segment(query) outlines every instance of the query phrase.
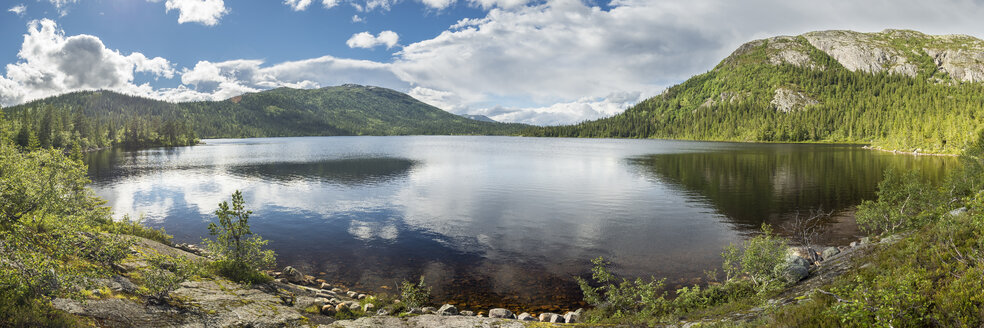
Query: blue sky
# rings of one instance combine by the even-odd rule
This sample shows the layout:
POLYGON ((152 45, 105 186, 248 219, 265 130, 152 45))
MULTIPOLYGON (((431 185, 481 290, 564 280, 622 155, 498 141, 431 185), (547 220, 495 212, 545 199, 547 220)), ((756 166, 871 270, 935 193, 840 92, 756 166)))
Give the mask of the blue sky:
POLYGON ((168 101, 215 100, 276 87, 316 88, 347 83, 369 84, 392 88, 454 113, 485 114, 498 120, 542 124, 565 124, 612 115, 691 76, 708 70, 737 46, 752 39, 827 29, 878 31, 888 28, 910 28, 933 34, 966 34, 982 37, 984 5, 980 0, 898 1, 678 0, 277 0, 255 1, 187 0, 5 0, 0 21, 0 97, 0 105, 8 106, 75 90, 106 89, 168 101))

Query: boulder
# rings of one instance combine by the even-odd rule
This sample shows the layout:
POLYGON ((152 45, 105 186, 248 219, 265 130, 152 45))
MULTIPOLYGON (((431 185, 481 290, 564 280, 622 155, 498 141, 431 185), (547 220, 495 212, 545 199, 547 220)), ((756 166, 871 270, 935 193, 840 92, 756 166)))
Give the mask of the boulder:
POLYGON ((564 318, 566 323, 576 323, 580 322, 580 318, 581 314, 580 313, 572 312, 568 312, 563 316, 564 318))
POLYGON ((821 254, 822 258, 826 260, 840 253, 839 249, 835 247, 828 247, 824 248, 821 254))
POLYGON ((342 289, 338 288, 332 288, 331 291, 332 292, 336 294, 341 294, 345 292, 342 289))
POLYGON ((348 304, 344 303, 340 303, 336 305, 336 311, 341 311, 345 310, 349 308, 348 304))
POLYGON ((320 289, 329 290, 332 288, 330 284, 322 282, 319 287, 320 289))
POLYGON ((321 312, 323 315, 330 316, 334 316, 337 312, 336 308, 331 305, 325 305, 321 307, 321 312))
POLYGON ((951 216, 957 216, 961 215, 967 211, 967 209, 966 207, 962 207, 950 211, 947 213, 951 216))
POLYGON ((809 267, 810 264, 808 260, 802 257, 797 256, 793 255, 789 255, 786 259, 786 263, 790 265, 799 266, 809 267))
POLYGON ((381 308, 383 309, 379 309, 376 313, 376 315, 381 316, 389 315, 391 314, 391 310, 387 308, 381 308))
POLYGON ((511 319, 515 318, 515 315, 509 310, 502 308, 494 308, 489 311, 489 318, 500 318, 511 319))
POLYGON ((286 266, 282 271, 283 278, 287 281, 291 283, 299 284, 304 282, 304 275, 292 266, 286 266))
POLYGON ((802 265, 790 264, 783 271, 783 279, 787 282, 791 284, 796 283, 804 279, 809 275, 809 271, 807 267, 802 265))
POLYGON ((460 315, 465 316, 475 316, 475 313, 473 311, 465 310, 460 312, 460 315))
POLYGON ((364 299, 368 296, 365 294, 358 294, 356 298, 360 300, 364 299))
POLYGON ((367 313, 371 313, 371 311, 375 309, 375 305, 371 303, 368 303, 363 305, 363 311, 367 313))
POLYGON ((347 296, 351 298, 354 298, 359 294, 353 291, 348 291, 346 294, 347 296))
POLYGON ((454 305, 448 304, 444 304, 437 310, 436 314, 441 315, 456 315, 458 314, 458 310, 454 305))
POLYGON ((322 306, 328 303, 329 303, 329 299, 321 297, 316 297, 314 300, 314 301, 317 305, 322 306))
POLYGON ((433 307, 424 307, 420 309, 423 313, 424 314, 430 314, 434 313, 437 309, 433 307))
POLYGON ((554 313, 541 313, 538 318, 540 322, 561 323, 565 323, 565 321, 564 317, 558 314, 554 313))
POLYGON ((517 320, 522 321, 538 321, 538 319, 526 312, 524 312, 517 316, 517 320))

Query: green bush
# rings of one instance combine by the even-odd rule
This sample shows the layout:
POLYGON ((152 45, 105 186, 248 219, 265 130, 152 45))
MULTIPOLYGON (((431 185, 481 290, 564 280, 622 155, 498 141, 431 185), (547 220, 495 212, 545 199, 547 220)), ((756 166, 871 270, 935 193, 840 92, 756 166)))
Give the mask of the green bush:
POLYGON ((147 266, 141 270, 140 275, 144 288, 141 292, 152 299, 159 301, 164 300, 170 292, 178 288, 182 282, 194 277, 203 277, 208 276, 205 264, 201 261, 192 260, 184 257, 159 254, 154 253, 146 258, 147 266))
POLYGON ((762 233, 746 241, 743 248, 732 244, 728 246, 722 254, 724 259, 723 266, 728 281, 742 276, 748 277, 756 285, 760 287, 766 287, 774 283, 781 277, 785 262, 788 243, 784 238, 774 235, 769 225, 763 224, 761 228, 762 233))
POLYGON ((402 302, 406 305, 407 308, 417 308, 428 304, 431 299, 431 288, 425 284, 424 278, 422 275, 418 283, 414 283, 405 280, 401 283, 400 288, 402 302))
POLYGON ((915 171, 900 173, 892 169, 886 171, 884 180, 879 183, 877 194, 878 198, 874 201, 864 201, 858 208, 856 215, 857 222, 864 231, 870 234, 879 234, 884 233, 891 234, 901 231, 917 228, 925 224, 934 217, 939 206, 943 201, 939 192, 928 183, 922 180, 915 171))
POLYGON ((583 293, 585 302, 615 318, 619 318, 638 313, 648 313, 660 315, 668 311, 669 305, 665 299, 663 290, 665 279, 659 280, 652 278, 648 281, 638 278, 633 281, 625 279, 618 280, 608 267, 611 263, 606 261, 601 257, 592 260, 592 282, 580 277, 575 278, 583 293), (592 284, 599 286, 594 288, 592 284))
POLYGON ((214 239, 205 239, 207 249, 219 259, 213 264, 219 273, 235 281, 247 283, 256 283, 269 281, 270 277, 257 270, 273 266, 275 262, 275 255, 273 251, 262 249, 268 242, 250 231, 248 220, 252 212, 245 209, 242 193, 237 190, 232 196, 232 207, 225 201, 219 204, 219 208, 215 213, 219 220, 219 224, 210 223, 208 228, 214 239))

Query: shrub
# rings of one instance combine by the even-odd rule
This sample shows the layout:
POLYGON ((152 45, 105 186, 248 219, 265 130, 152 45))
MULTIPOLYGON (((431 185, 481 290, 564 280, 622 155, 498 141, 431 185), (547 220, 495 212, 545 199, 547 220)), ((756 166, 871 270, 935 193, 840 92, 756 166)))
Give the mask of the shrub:
POLYGON ((275 254, 270 250, 263 250, 263 246, 269 242, 250 232, 248 220, 252 212, 245 209, 242 193, 237 190, 232 196, 232 207, 225 201, 219 204, 219 208, 215 213, 219 220, 219 224, 210 223, 208 229, 215 240, 205 239, 206 246, 210 252, 219 258, 214 265, 219 273, 235 281, 249 283, 266 282, 271 278, 257 270, 273 266, 275 259, 275 254))
POLYGON ((669 307, 662 291, 666 279, 658 280, 651 278, 648 282, 639 277, 633 281, 622 278, 620 282, 609 269, 610 262, 605 261, 601 256, 592 260, 592 283, 586 280, 580 277, 575 278, 584 296, 584 301, 602 311, 610 313, 612 317, 618 318, 637 313, 663 314, 669 307), (592 288, 592 284, 599 285, 592 288))
POLYGON ((431 287, 426 286, 423 275, 418 283, 414 283, 404 280, 401 284, 400 289, 402 302, 405 303, 407 308, 415 308, 423 306, 429 303, 431 298, 431 287))
POLYGON ((779 278, 784 268, 787 246, 787 242, 784 238, 774 235, 769 225, 763 224, 761 228, 762 233, 746 241, 743 248, 733 245, 729 245, 722 254, 724 258, 723 267, 729 281, 743 274, 751 279, 754 284, 760 287, 765 287, 779 278))
POLYGON ((165 299, 170 292, 178 288, 182 282, 193 277, 201 277, 208 276, 203 263, 188 259, 184 257, 159 254, 155 254, 146 257, 147 266, 140 273, 144 286, 142 293, 147 296, 156 301, 161 301, 165 299))
POLYGON ((901 174, 890 168, 885 174, 884 180, 879 183, 877 194, 878 198, 874 201, 864 201, 858 208, 856 215, 857 222, 864 231, 870 234, 886 233, 890 234, 909 229, 917 228, 925 224, 935 215, 935 211, 942 202, 940 193, 928 183, 919 178, 917 172, 913 171, 901 174))

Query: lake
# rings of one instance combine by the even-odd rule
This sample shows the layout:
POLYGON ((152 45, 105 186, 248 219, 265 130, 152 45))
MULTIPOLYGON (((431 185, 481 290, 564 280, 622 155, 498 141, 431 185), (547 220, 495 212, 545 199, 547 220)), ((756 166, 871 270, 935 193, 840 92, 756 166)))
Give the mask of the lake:
POLYGON ((752 235, 762 223, 772 224, 782 233, 785 222, 816 209, 835 212, 824 224, 823 244, 843 246, 859 235, 851 213, 860 201, 872 198, 885 169, 917 169, 937 181, 957 160, 945 157, 900 155, 866 150, 851 145, 757 144, 682 141, 442 136, 395 137, 319 137, 204 140, 205 145, 135 151, 109 150, 90 154, 87 160, 95 191, 112 206, 117 216, 144 214, 146 225, 165 228, 179 242, 201 242, 218 204, 238 189, 244 193, 254 232, 271 241, 269 245, 278 255, 278 267, 293 265, 305 273, 360 290, 393 294, 399 282, 425 276, 438 302, 452 302, 465 309, 484 310, 494 306, 541 311, 578 307, 581 295, 571 277, 588 273, 590 259, 601 256, 612 261, 617 275, 666 277, 670 285, 696 282, 708 270, 720 268, 722 248, 752 235))

